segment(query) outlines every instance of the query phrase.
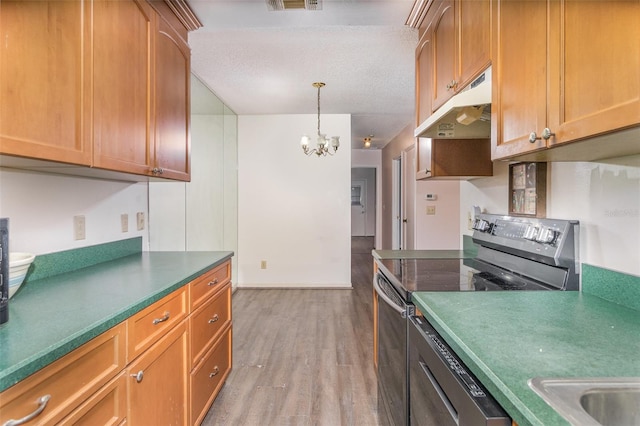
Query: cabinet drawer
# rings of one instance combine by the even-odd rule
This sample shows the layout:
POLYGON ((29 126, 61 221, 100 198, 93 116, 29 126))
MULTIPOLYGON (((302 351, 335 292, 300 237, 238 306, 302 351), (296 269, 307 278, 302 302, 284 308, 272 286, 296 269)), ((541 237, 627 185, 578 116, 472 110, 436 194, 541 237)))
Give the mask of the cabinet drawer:
POLYGON ((64 419, 61 424, 71 424, 76 426, 111 425, 118 425, 123 423, 126 419, 127 399, 126 387, 127 383, 125 373, 122 373, 106 385, 93 395, 71 414, 64 419))
POLYGON ((232 342, 232 330, 230 325, 225 332, 207 354, 204 360, 191 374, 190 381, 191 403, 191 418, 192 424, 199 424, 206 414, 208 409, 215 398, 231 370, 232 360, 231 354, 232 342))
POLYGON ((226 283, 230 281, 231 269, 231 261, 226 261, 226 262, 211 270, 194 280, 190 284, 190 302, 192 311, 202 304, 207 299, 216 292, 220 290, 226 283))
POLYGON ((184 319, 187 315, 186 294, 185 288, 183 287, 160 300, 128 319, 128 343, 127 347, 128 353, 128 361, 132 361, 161 337, 169 330, 184 319))
POLYGON ((34 420, 38 424, 57 423, 74 409, 89 395, 94 393, 125 367, 126 323, 121 323, 12 387, 0 394, 0 425, 11 419, 18 420, 34 412, 40 407, 45 406, 34 420), (40 402, 40 398, 50 395, 47 402, 40 402))
POLYGON ((230 283, 227 282, 223 290, 218 293, 211 299, 192 314, 190 321, 190 338, 192 359, 191 362, 192 369, 202 359, 214 340, 218 338, 221 330, 228 325, 231 319, 231 294, 230 283))

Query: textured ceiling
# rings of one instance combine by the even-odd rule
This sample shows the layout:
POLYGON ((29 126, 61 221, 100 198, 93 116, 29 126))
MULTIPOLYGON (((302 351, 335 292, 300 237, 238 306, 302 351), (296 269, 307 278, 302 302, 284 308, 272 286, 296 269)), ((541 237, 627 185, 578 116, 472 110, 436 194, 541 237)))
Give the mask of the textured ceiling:
POLYGON ((326 86, 321 89, 321 114, 352 114, 352 148, 362 148, 363 137, 373 134, 372 147, 383 147, 406 126, 414 123, 414 53, 417 42, 417 31, 404 25, 414 0, 358 1, 324 1, 322 11, 291 10, 270 12, 264 0, 237 1, 190 0, 189 4, 203 24, 203 28, 190 33, 189 40, 192 50, 192 69, 236 114, 317 114, 317 90, 311 84, 316 81, 326 82, 326 86))

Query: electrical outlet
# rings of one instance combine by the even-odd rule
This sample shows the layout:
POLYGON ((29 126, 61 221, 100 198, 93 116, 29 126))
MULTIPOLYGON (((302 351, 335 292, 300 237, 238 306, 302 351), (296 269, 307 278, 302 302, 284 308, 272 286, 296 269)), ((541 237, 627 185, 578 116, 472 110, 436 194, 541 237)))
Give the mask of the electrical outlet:
POLYGON ((266 260, 262 260, 260 266, 261 269, 267 269, 267 262, 266 260))
POLYGON ((73 221, 74 219, 74 239, 77 240, 84 240, 86 237, 86 229, 85 216, 81 215, 77 215, 79 216, 74 216, 73 221))
POLYGON ((436 207, 433 205, 431 205, 426 207, 426 214, 429 215, 435 215, 436 213, 436 207))
POLYGON ((124 233, 128 232, 128 214, 121 214, 121 231, 124 233))
POLYGON ((145 226, 145 217, 144 212, 139 212, 136 214, 137 230, 139 231, 144 230, 145 226))

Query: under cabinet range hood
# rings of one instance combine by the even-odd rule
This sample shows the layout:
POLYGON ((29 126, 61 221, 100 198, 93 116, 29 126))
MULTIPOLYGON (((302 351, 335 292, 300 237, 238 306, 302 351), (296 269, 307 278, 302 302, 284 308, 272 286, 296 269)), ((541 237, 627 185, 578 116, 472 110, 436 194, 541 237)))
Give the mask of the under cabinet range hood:
POLYGON ((490 138, 491 127, 490 122, 491 100, 491 66, 464 89, 455 95, 416 128, 414 136, 418 137, 442 139, 463 139, 490 138))

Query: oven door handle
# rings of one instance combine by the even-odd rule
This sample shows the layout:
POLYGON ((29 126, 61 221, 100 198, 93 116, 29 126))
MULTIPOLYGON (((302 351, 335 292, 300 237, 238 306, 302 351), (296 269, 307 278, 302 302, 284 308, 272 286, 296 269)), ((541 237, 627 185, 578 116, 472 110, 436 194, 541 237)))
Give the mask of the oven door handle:
POLYGON ((374 274, 373 282, 373 286, 375 291, 386 303, 388 305, 395 311, 400 314, 402 318, 407 318, 408 315, 406 307, 397 305, 395 301, 394 301, 383 291, 378 282, 378 276, 374 274))

